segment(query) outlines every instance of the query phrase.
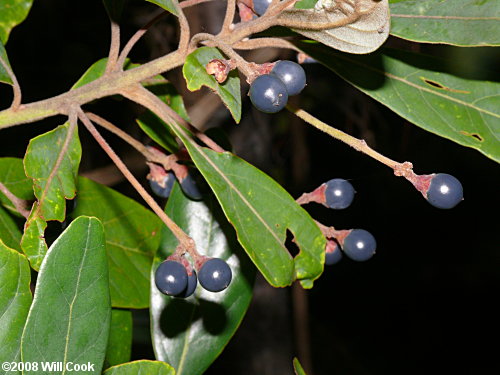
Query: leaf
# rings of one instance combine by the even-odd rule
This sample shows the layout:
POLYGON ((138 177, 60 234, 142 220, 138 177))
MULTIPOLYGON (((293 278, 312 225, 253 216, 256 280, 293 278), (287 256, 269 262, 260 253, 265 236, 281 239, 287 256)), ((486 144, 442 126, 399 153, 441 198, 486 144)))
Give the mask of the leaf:
POLYGON ((297 358, 294 358, 293 361, 294 370, 296 375, 306 375, 306 374, 299 361, 297 358))
MULTIPOLYGON (((333 48, 346 52, 357 54, 364 54, 372 52, 379 48, 385 41, 389 35, 390 21, 388 0, 354 0, 354 3, 362 10, 363 14, 357 19, 345 25, 329 29, 316 31, 298 28, 294 28, 295 31, 309 38, 313 39, 333 48)), ((340 22, 355 13, 354 8, 346 2, 342 2, 343 8, 337 5, 337 2, 330 0, 319 0, 313 9, 301 9, 291 8, 282 12, 278 18, 282 21, 299 21, 305 23, 313 24, 333 22, 340 22)))
POLYGON ((354 56, 340 53, 327 49, 322 46, 302 43, 298 46, 307 54, 322 63, 361 90, 382 103, 407 120, 426 130, 465 146, 474 148, 500 163, 500 108, 497 103, 500 96, 500 84, 495 82, 477 81, 455 76, 448 71, 446 61, 421 54, 389 49, 385 49, 369 56, 354 56))
POLYGON ((132 314, 130 310, 112 309, 111 316, 111 322, 105 360, 103 368, 106 369, 106 368, 124 363, 130 360, 132 340, 132 314))
POLYGON ((239 123, 241 116, 241 102, 240 79, 237 72, 234 70, 230 72, 227 79, 223 84, 219 84, 212 75, 207 74, 205 67, 210 60, 217 59, 225 59, 225 57, 217 48, 211 47, 200 47, 190 54, 186 59, 183 68, 183 75, 186 80, 187 86, 190 91, 194 91, 199 90, 203 85, 211 89, 220 96, 221 99, 231 113, 236 123, 239 123))
POLYGON ((21 348, 21 361, 26 362, 37 362, 39 366, 38 371, 30 371, 30 374, 48 374, 41 367, 41 362, 62 362, 62 369, 49 371, 51 375, 63 374, 67 364, 93 364, 93 369, 89 369, 85 374, 100 374, 108 336, 111 311, 108 282, 108 275, 103 226, 96 218, 80 217, 73 221, 49 249, 40 269, 32 305, 26 323, 22 337, 21 348))
POLYGON ((33 269, 38 270, 48 249, 44 236, 45 230, 47 226, 47 222, 39 215, 38 204, 39 203, 35 202, 31 212, 25 224, 21 242, 21 248, 28 258, 33 269))
POLYGON ((7 54, 7 53, 1 41, 0 42, 0 82, 6 83, 7 84, 12 85, 14 84, 10 75, 9 74, 7 69, 8 69, 12 70, 7 54))
POLYGON ((21 23, 27 16, 31 7, 33 0, 2 0, 0 3, 0 43, 6 44, 10 33, 12 29, 17 25, 21 23))
POLYGON ((309 9, 314 8, 316 4, 319 0, 299 0, 299 1, 295 3, 294 7, 298 9, 309 9))
MULTIPOLYGON (((157 289, 155 283, 151 282, 151 316, 153 343, 157 359, 168 362, 175 368, 178 375, 201 375, 221 352, 235 332, 241 322, 251 300, 255 270, 237 242, 233 230, 213 198, 202 201, 194 201, 187 199, 176 183, 166 206, 166 214, 194 239, 198 250, 203 255, 225 259, 230 266, 233 274, 231 284, 225 291, 218 293, 208 292, 198 285, 195 295, 186 299, 174 298, 161 294, 157 289)), ((162 234, 162 243, 152 268, 152 278, 157 267, 177 247, 177 240, 166 227, 162 234)))
MULTIPOLYGON (((0 159, 0 182, 14 195, 18 198, 29 201, 34 199, 33 186, 33 180, 27 177, 24 170, 23 160, 18 158, 5 157, 0 159)), ((17 213, 17 212, 11 201, 0 191, 0 202, 13 213, 17 213)))
POLYGON ((27 176, 33 179, 34 192, 39 204, 38 208, 39 214, 45 221, 52 220, 64 221, 65 215, 65 199, 74 199, 76 191, 76 181, 81 155, 81 147, 77 131, 67 123, 53 130, 32 139, 29 144, 24 159, 24 166, 27 176))
POLYGON ((20 243, 22 234, 18 226, 13 219, 4 209, 0 207, 0 240, 7 246, 16 250, 21 251, 20 243))
POLYGON ((120 21, 124 5, 124 3, 128 0, 103 0, 104 5, 108 14, 110 18, 116 22, 120 21))
POLYGON ((270 284, 276 287, 288 286, 296 279, 300 280, 303 287, 311 288, 314 280, 322 274, 326 241, 320 230, 305 210, 275 181, 258 169, 229 152, 219 153, 197 145, 178 124, 172 122, 171 126, 184 143, 192 159, 211 187, 220 203, 226 216, 235 228, 238 235, 238 240, 254 263, 270 284), (287 230, 291 231, 294 236, 294 240, 300 251, 296 257, 292 258, 285 245, 287 230))
POLYGON ((145 308, 149 306, 149 285, 150 271, 154 255, 159 245, 161 223, 157 216, 135 201, 111 189, 84 178, 80 178, 78 185, 78 195, 75 209, 72 213, 72 217, 83 215, 94 216, 100 219, 103 224, 105 231, 108 262, 109 266, 111 299, 113 307, 132 308, 145 308))
POLYGON ((152 375, 175 375, 175 371, 169 364, 159 361, 139 360, 112 367, 105 371, 103 374, 108 375, 139 375, 143 374, 152 375))
MULTIPOLYGON (((32 299, 30 288, 30 269, 29 264, 25 256, 10 248, 0 241, 0 319, 0 343, 0 363, 20 362, 20 353, 21 337, 32 299)), ((18 372, 8 371, 1 369, 0 374, 7 375, 18 374, 18 372)))
POLYGON ((177 8, 178 4, 177 0, 145 0, 151 3, 155 4, 159 6, 165 10, 177 16, 178 16, 178 13, 177 8))
POLYGON ((462 46, 500 46, 500 16, 498 0, 462 0, 446 1, 424 0, 390 0, 391 16, 391 34, 409 40, 427 43, 444 43, 462 46))

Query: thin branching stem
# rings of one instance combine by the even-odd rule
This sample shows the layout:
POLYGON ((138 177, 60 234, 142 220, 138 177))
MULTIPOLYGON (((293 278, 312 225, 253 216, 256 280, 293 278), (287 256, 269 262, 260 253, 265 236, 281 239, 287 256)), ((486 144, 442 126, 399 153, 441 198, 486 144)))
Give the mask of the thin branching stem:
POLYGON ((188 251, 192 251, 195 247, 194 241, 165 213, 154 199, 144 188, 106 141, 95 127, 92 122, 80 108, 77 114, 79 118, 91 134, 112 160, 125 177, 150 207, 172 232, 178 240, 181 247, 188 251))
POLYGON ((21 104, 22 98, 22 94, 20 86, 16 76, 8 63, 1 56, 0 59, 0 63, 12 81, 13 93, 13 100, 11 105, 10 108, 12 111, 16 111, 18 109, 21 104))
POLYGON ((291 42, 285 39, 269 37, 262 37, 260 38, 248 39, 237 42, 231 46, 236 50, 253 50, 263 48, 278 48, 294 50, 300 53, 300 49, 291 42))
POLYGON ((0 182, 0 192, 2 192, 11 202, 15 208, 17 212, 21 214, 23 217, 28 218, 30 212, 27 208, 28 202, 15 196, 4 184, 0 182))
POLYGON ((229 33, 230 32, 230 28, 234 19, 235 12, 236 6, 236 0, 228 0, 227 3, 226 11, 225 16, 220 33, 221 34, 229 33))
POLYGON ((111 39, 109 51, 108 56, 108 60, 106 66, 105 73, 111 72, 117 69, 118 66, 117 61, 119 56, 120 46, 120 27, 117 22, 110 18, 111 30, 111 39))

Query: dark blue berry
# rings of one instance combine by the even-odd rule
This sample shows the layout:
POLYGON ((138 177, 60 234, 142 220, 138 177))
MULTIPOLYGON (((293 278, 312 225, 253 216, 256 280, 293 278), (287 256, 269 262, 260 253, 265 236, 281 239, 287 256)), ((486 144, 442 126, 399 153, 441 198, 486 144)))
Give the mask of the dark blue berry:
POLYGON ((176 261, 167 260, 167 261, 162 262, 155 272, 155 283, 158 289, 164 294, 171 296, 177 296, 185 292, 188 286, 188 276, 184 265, 176 261))
POLYGON ((304 88, 306 84, 306 75, 304 70, 301 65, 291 61, 283 60, 275 63, 275 64, 271 72, 272 75, 276 75, 285 85, 289 96, 299 94, 304 88))
POLYGON ((327 206, 333 209, 344 209, 348 207, 352 202, 354 198, 355 192, 353 187, 347 180, 341 179, 333 179, 327 182, 326 181, 325 197, 327 206))
POLYGON ((187 287, 186 288, 183 292, 178 295, 176 296, 186 298, 192 295, 194 292, 197 286, 197 275, 194 269, 192 271, 191 275, 188 275, 187 287))
POLYGON ((201 200, 203 196, 198 187, 197 184, 195 177, 191 171, 190 170, 188 174, 180 183, 181 187, 184 193, 190 198, 194 200, 201 200))
POLYGON ((258 77, 251 84, 249 93, 251 101, 256 108, 265 113, 275 113, 281 110, 286 106, 288 99, 288 93, 284 84, 277 76, 266 74, 258 77))
POLYGON ((163 179, 162 183, 161 184, 153 180, 149 179, 150 186, 153 192, 158 196, 164 198, 168 198, 170 194, 176 179, 174 173, 170 172, 168 172, 163 179))
POLYGON ((259 15, 263 15, 267 10, 272 1, 273 0, 253 0, 253 9, 255 12, 255 13, 259 15))
POLYGON ((374 255, 376 248, 376 241, 374 237, 367 231, 362 229, 354 229, 345 237, 342 248, 345 254, 350 258, 356 261, 365 261, 369 259, 374 255))
POLYGON ((203 288, 209 291, 214 292, 219 292, 227 288, 231 281, 232 277, 232 273, 230 268, 227 263, 223 260, 219 258, 211 258, 204 263, 199 271, 198 279, 203 288))
POLYGON ((329 240, 326 247, 325 256, 325 264, 328 265, 333 265, 339 262, 342 258, 342 254, 339 246, 338 245, 335 241, 329 240))
POLYGON ((444 173, 440 173, 433 176, 430 183, 427 193, 427 199, 430 204, 438 208, 445 209, 449 209, 455 207, 463 198, 463 189, 461 183, 453 176, 444 173))

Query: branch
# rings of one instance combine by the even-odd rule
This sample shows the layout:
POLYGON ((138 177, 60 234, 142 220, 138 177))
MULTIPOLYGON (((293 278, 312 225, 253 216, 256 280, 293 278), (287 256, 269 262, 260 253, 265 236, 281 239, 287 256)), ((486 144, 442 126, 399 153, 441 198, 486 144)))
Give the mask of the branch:
POLYGON ((230 32, 230 28, 234 19, 235 12, 236 6, 236 0, 227 0, 227 6, 225 16, 221 30, 219 34, 220 35, 222 35, 230 32))
POLYGON ((27 208, 28 205, 26 201, 17 197, 12 193, 8 190, 8 189, 4 184, 0 182, 0 190, 11 202, 15 208, 17 212, 19 212, 23 217, 28 218, 30 212, 27 208))
POLYGON ((126 166, 97 130, 90 120, 81 109, 78 110, 78 116, 88 130, 116 165, 118 168, 150 207, 172 232, 179 242, 179 244, 185 251, 198 255, 196 250, 194 241, 171 219, 166 214, 156 202, 152 196, 148 193, 126 166))
POLYGON ((119 54, 120 46, 120 28, 119 24, 110 17, 111 35, 111 40, 107 64, 106 63, 105 75, 115 70, 120 66, 117 62, 119 54))
POLYGON ((3 67, 11 79, 13 84, 12 86, 13 88, 13 100, 11 105, 10 108, 12 111, 17 111, 18 109, 21 104, 22 96, 21 89, 17 79, 13 71, 8 63, 0 56, 0 63, 3 67))
POLYGON ((285 39, 269 37, 262 37, 260 38, 248 39, 237 42, 231 46, 236 50, 252 50, 262 48, 277 48, 290 49, 299 52, 302 51, 291 42, 285 39))

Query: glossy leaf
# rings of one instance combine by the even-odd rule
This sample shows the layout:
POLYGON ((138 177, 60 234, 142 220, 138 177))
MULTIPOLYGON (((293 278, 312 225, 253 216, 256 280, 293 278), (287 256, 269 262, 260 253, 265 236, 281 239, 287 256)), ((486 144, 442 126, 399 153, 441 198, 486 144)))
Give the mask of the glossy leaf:
POLYGON ((2 0, 0 3, 0 43, 6 44, 10 33, 12 29, 17 25, 21 23, 27 16, 29 12, 32 5, 33 0, 2 0))
MULTIPOLYGON (((18 198, 29 201, 34 200, 33 185, 33 180, 27 177, 25 173, 22 159, 9 157, 0 158, 0 182, 14 195, 18 198)), ((0 191, 0 201, 2 205, 14 213, 17 212, 11 201, 0 191)))
POLYGON ((177 16, 178 14, 177 8, 178 4, 177 0, 145 0, 151 3, 155 4, 159 6, 165 10, 177 16))
POLYGON ((500 46, 500 8, 498 0, 462 0, 446 1, 424 0, 390 0, 391 18, 391 34, 405 39, 427 43, 444 43, 462 46, 500 46))
POLYGON ((229 110, 237 124, 241 118, 241 105, 242 101, 240 87, 240 79, 236 70, 230 72, 226 81, 220 85, 213 76, 208 74, 205 68, 208 62, 214 59, 227 59, 217 48, 211 47, 202 47, 197 49, 188 56, 183 67, 183 75, 186 80, 188 89, 192 91, 199 90, 202 86, 206 86, 218 94, 223 102, 229 110))
POLYGON ((454 141, 464 146, 474 148, 500 163, 500 107, 498 103, 500 95, 500 84, 495 82, 477 81, 456 76, 449 72, 445 61, 420 54, 396 50, 386 49, 368 56, 353 56, 336 52, 319 45, 300 44, 300 48, 307 54, 316 59, 364 92, 385 105, 412 123, 431 132, 454 141))
MULTIPOLYGON (((372 52, 380 47, 385 41, 389 34, 390 20, 388 0, 355 0, 353 3, 362 11, 362 15, 353 21, 345 25, 323 30, 311 30, 296 28, 293 30, 307 37, 320 42, 330 47, 346 52, 357 54, 364 54, 372 52)), ((344 8, 337 6, 337 2, 333 2, 329 0, 319 0, 313 9, 304 9, 290 8, 282 12, 278 17, 282 20, 300 21, 304 23, 312 23, 316 24, 320 23, 341 22, 354 14, 354 7, 345 2, 341 2, 344 6, 344 8)))
POLYGON ((13 82, 11 77, 8 73, 8 69, 12 70, 7 54, 6 50, 1 41, 0 42, 0 82, 7 83, 5 84, 13 85, 13 82))
POLYGON ((140 374, 149 375, 175 375, 175 371, 169 364, 159 361, 139 360, 112 367, 105 371, 103 374, 108 375, 142 375, 140 374))
POLYGON ((72 131, 69 124, 64 124, 53 130, 32 139, 29 144, 24 159, 24 166, 27 176, 33 179, 35 195, 39 203, 38 209, 44 220, 56 220, 63 221, 65 217, 65 199, 74 199, 76 191, 76 181, 81 155, 81 147, 76 127, 72 131))
POLYGON ((0 240, 7 246, 16 250, 21 251, 20 243, 22 234, 18 226, 10 215, 0 206, 0 240))
MULTIPOLYGON (((70 361, 76 364, 93 363, 95 368, 84 373, 89 374, 100 374, 105 352, 109 329, 111 311, 110 302, 106 253, 103 227, 98 219, 87 217, 79 217, 73 221, 49 249, 40 269, 32 305, 24 329, 21 345, 21 361, 26 362, 37 362, 41 365, 37 371, 29 371, 36 374, 46 374, 48 371, 42 371, 41 362, 62 362, 63 370, 70 361)), ((63 374, 67 371, 49 371, 51 375, 63 374)))
POLYGON ((71 213, 74 218, 80 215, 95 216, 101 220, 105 229, 107 253, 109 266, 111 299, 113 307, 132 308, 145 308, 149 306, 149 282, 151 265, 160 240, 159 232, 162 225, 157 216, 135 201, 111 189, 87 179, 79 178, 78 193, 75 210, 71 213))
POLYGON ((130 361, 132 340, 132 314, 130 310, 112 309, 109 335, 106 352, 106 355, 103 368, 105 369, 114 366, 130 361))
MULTIPOLYGON (((201 375, 221 352, 237 329, 247 309, 251 299, 255 269, 237 242, 233 229, 228 223, 214 198, 207 198, 205 202, 188 200, 176 183, 167 204, 166 213, 194 239, 198 250, 201 254, 226 260, 232 271, 232 282, 226 290, 216 293, 206 291, 199 284, 194 295, 186 299, 168 297, 160 293, 152 281, 151 286, 151 315, 153 342, 156 358, 170 363, 176 370, 178 375, 201 375)), ((157 267, 177 247, 177 240, 166 227, 162 235, 162 242, 152 269, 152 278, 157 267)))
POLYGON ((294 358, 293 361, 293 363, 295 375, 306 375, 306 374, 299 361, 297 358, 294 358))
POLYGON ((197 145, 177 123, 170 124, 186 146, 192 159, 211 187, 220 203, 226 216, 235 228, 240 242, 250 257, 269 283, 276 287, 288 286, 296 279, 300 280, 303 287, 311 288, 314 280, 323 272, 325 239, 320 230, 305 210, 275 181, 258 169, 229 152, 219 153, 197 145), (291 232, 300 251, 293 259, 285 245, 287 230, 291 232))
MULTIPOLYGON (((20 362, 20 355, 21 337, 32 299, 30 288, 30 269, 29 264, 25 256, 10 248, 0 241, 0 328, 0 359, 0 363, 9 362, 20 362)), ((20 372, 8 371, 0 368, 0 374, 4 375, 20 374, 20 372)))

